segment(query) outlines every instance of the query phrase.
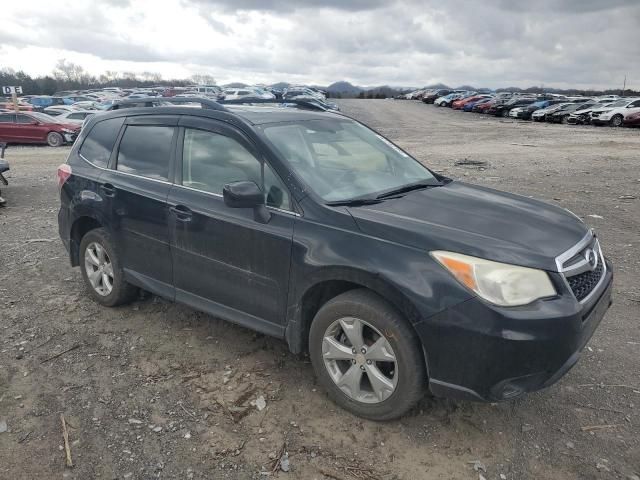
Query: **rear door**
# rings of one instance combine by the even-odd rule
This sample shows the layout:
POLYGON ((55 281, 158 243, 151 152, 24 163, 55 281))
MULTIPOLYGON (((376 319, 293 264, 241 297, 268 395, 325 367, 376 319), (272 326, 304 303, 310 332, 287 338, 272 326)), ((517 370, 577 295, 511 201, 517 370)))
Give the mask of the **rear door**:
POLYGON ((23 114, 17 114, 17 127, 23 140, 29 142, 44 141, 48 132, 46 127, 42 125, 33 117, 23 114))
POLYGON ((15 141, 19 141, 19 137, 16 137, 16 115, 11 113, 0 113, 0 141, 8 142, 15 141))
POLYGON ((176 299, 244 325, 277 336, 283 334, 293 229, 296 215, 292 210, 291 197, 286 187, 243 134, 237 130, 214 120, 191 117, 181 120, 181 135, 178 145, 178 157, 175 183, 169 196, 170 226, 176 299), (253 209, 231 208, 225 204, 222 195, 223 186, 229 182, 251 179, 263 189, 271 218, 266 224, 255 221, 253 209))
POLYGON ((172 265, 168 233, 168 208, 166 202, 172 180, 171 175, 177 136, 177 116, 149 116, 128 117, 110 160, 111 168, 105 171, 100 179, 102 193, 107 200, 110 219, 119 249, 126 275, 132 282, 170 299, 174 297, 172 265))

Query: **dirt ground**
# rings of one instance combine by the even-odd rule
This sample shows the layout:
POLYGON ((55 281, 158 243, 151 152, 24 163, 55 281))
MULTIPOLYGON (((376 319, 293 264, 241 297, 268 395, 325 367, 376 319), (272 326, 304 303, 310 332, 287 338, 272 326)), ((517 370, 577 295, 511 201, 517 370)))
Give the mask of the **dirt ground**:
POLYGON ((399 421, 377 423, 361 420, 337 408, 315 384, 309 359, 289 354, 285 343, 224 322, 185 307, 148 296, 127 307, 104 309, 86 297, 79 270, 71 269, 57 233, 57 193, 54 170, 64 160, 69 148, 11 147, 6 153, 11 165, 10 186, 1 190, 9 205, 0 210, 0 479, 255 479, 259 478, 300 479, 638 479, 640 464, 640 130, 537 124, 462 113, 410 101, 353 100, 340 102, 344 111, 378 129, 431 167, 454 178, 532 196, 567 207, 598 230, 604 250, 615 266, 614 303, 577 365, 557 385, 519 400, 500 404, 464 403, 426 397, 416 410, 399 421), (60 414, 65 416, 74 468, 66 468, 60 414), (464 160, 488 162, 483 168, 455 165, 464 160))

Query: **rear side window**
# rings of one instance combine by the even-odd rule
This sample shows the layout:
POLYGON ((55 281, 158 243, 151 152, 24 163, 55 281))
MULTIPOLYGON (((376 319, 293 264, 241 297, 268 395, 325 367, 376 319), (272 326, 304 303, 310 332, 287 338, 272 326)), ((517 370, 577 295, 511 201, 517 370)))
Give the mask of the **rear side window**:
POLYGON ((15 123, 15 115, 13 114, 0 114, 0 123, 15 123))
POLYGON ((119 132, 125 119, 124 117, 120 117, 106 120, 96 123, 87 136, 82 145, 79 152, 82 157, 91 163, 99 167, 106 168, 108 164, 110 156, 116 141, 119 132))
POLYGON ((119 147, 117 165, 117 170, 158 180, 168 181, 169 163, 171 153, 171 145, 175 128, 167 126, 143 126, 131 125, 126 128, 119 147))

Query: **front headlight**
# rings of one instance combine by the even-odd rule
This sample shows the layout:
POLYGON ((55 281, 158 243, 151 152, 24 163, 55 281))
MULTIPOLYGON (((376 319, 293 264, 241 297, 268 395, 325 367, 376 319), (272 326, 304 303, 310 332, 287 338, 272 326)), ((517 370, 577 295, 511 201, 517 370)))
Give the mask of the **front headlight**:
POLYGON ((517 306, 529 304, 535 300, 555 295, 556 291, 547 273, 541 270, 501 263, 447 251, 434 251, 430 254, 461 283, 482 298, 493 304, 501 306, 517 306))
POLYGON ((63 128, 61 129, 63 133, 71 134, 74 133, 74 130, 69 129, 65 128, 63 128))

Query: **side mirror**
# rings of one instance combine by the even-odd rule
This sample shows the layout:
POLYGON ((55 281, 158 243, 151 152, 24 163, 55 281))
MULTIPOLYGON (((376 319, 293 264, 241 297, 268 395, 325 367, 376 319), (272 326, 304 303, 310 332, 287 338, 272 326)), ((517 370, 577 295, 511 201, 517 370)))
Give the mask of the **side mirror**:
POLYGON ((254 208, 254 219, 259 222, 267 224, 271 217, 270 213, 265 206, 265 196, 256 183, 252 181, 237 181, 225 185, 223 189, 223 196, 225 204, 232 208, 254 208))

